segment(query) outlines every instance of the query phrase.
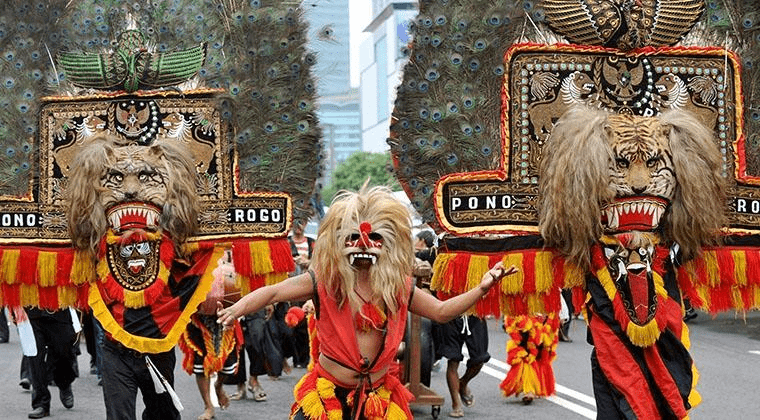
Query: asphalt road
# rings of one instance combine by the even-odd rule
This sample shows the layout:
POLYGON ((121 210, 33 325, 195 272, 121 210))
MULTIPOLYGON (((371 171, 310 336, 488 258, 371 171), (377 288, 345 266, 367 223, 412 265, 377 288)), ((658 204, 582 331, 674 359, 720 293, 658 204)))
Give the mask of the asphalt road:
MULTIPOLYGON (((742 319, 730 314, 721 314, 715 318, 703 313, 689 324, 691 335, 691 350, 700 372, 698 388, 704 401, 691 412, 691 419, 738 419, 757 418, 760 404, 760 312, 752 312, 742 319)), ((490 353, 493 357, 471 384, 475 400, 474 406, 465 410, 465 418, 490 419, 560 419, 567 420, 596 418, 591 381, 589 357, 592 347, 585 343, 585 325, 582 320, 575 320, 571 329, 572 343, 560 343, 554 367, 557 380, 557 395, 548 399, 537 400, 525 407, 517 398, 504 398, 497 387, 508 369, 504 362, 506 334, 502 331, 498 320, 489 320, 490 353)), ((251 399, 236 401, 225 411, 217 410, 217 419, 286 419, 293 399, 292 389, 304 371, 295 368, 293 372, 275 381, 265 377, 260 379, 268 395, 268 401, 256 402, 251 399)), ((15 329, 12 325, 10 343, 0 345, 0 359, 4 362, 0 374, 0 419, 26 419, 31 407, 31 394, 18 386, 21 349, 15 329)), ((52 387, 51 418, 63 420, 93 420, 106 418, 102 394, 94 375, 89 375, 89 358, 82 343, 82 354, 79 358, 80 376, 74 383, 75 407, 69 411, 60 404, 57 388, 52 387)), ((193 420, 202 412, 203 407, 194 379, 179 368, 182 354, 178 352, 175 388, 184 406, 183 418, 193 420)), ((433 372, 431 388, 445 399, 438 418, 445 419, 450 410, 450 400, 445 383, 445 358, 441 370, 433 372)), ((426 420, 433 419, 431 406, 413 406, 415 419, 426 420)), ((235 391, 235 386, 224 386, 229 394, 235 391)), ((138 400, 138 418, 142 408, 138 400)))

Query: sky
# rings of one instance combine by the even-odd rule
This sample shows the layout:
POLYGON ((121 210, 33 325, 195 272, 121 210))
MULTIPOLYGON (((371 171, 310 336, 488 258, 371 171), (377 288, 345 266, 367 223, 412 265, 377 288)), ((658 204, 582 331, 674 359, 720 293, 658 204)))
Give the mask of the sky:
POLYGON ((349 0, 349 20, 350 42, 350 65, 351 87, 358 87, 360 83, 359 58, 359 48, 363 40, 371 35, 361 32, 368 26, 371 21, 371 0, 349 0))

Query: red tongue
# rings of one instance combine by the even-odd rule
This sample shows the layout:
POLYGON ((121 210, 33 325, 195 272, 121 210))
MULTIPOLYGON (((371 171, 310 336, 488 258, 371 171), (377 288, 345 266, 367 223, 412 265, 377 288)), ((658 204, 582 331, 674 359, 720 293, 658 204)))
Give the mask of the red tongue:
POLYGON ((629 272, 627 278, 631 295, 631 301, 636 318, 637 318, 636 323, 641 325, 647 320, 649 312, 648 310, 649 298, 649 288, 646 270, 641 270, 637 273, 629 272))
POLYGON ((131 265, 130 264, 129 269, 133 274, 139 274, 139 272, 141 272, 144 267, 143 265, 131 265))

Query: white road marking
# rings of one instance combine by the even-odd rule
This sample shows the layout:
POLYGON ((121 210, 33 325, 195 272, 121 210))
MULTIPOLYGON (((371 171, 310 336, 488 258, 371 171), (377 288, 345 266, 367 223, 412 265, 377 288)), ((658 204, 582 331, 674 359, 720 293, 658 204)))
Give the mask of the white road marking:
POLYGON ((760 351, 756 350, 750 350, 749 353, 760 355, 760 351))
MULTIPOLYGON (((595 401, 593 397, 558 384, 555 384, 556 393, 563 395, 589 405, 595 409, 590 409, 564 398, 555 395, 545 399, 549 401, 589 419, 596 419, 597 417, 595 401)), ((506 376, 506 372, 510 369, 509 365, 501 361, 492 358, 480 371, 502 381, 506 376)), ((466 350, 463 348, 463 355, 467 358, 466 350)))

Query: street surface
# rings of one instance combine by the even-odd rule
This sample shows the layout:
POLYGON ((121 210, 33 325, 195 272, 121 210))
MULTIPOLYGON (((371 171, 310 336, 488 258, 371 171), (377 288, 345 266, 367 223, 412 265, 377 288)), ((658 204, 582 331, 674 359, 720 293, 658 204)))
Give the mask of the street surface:
MULTIPOLYGON (((760 408, 760 312, 751 312, 744 320, 726 312, 713 319, 703 313, 688 324, 691 332, 691 351, 700 372, 698 388, 703 398, 703 403, 691 411, 691 419, 740 419, 757 418, 760 408)), ((498 387, 508 368, 504 362, 506 336, 499 320, 490 320, 490 351, 492 358, 470 385, 476 402, 472 408, 465 408, 465 419, 516 419, 555 420, 595 419, 596 415, 592 391, 589 356, 592 348, 585 341, 586 327, 582 320, 574 320, 570 333, 573 343, 559 343, 558 356, 554 364, 557 381, 557 396, 536 401, 525 407, 518 398, 503 398, 498 387)), ((255 402, 248 393, 248 400, 234 401, 226 411, 216 410, 217 420, 258 419, 286 419, 293 400, 292 389, 305 370, 296 369, 275 381, 265 377, 259 378, 268 395, 266 402, 255 402)), ((1 420, 25 420, 31 408, 31 394, 18 386, 21 351, 15 327, 11 325, 10 343, 0 344, 0 360, 4 361, 0 374, 1 420)), ((96 420, 105 418, 102 393, 95 376, 89 374, 89 357, 82 342, 79 360, 80 376, 74 383, 75 407, 68 411, 61 405, 56 387, 52 387, 51 420, 96 420)), ((184 419, 193 420, 202 412, 203 406, 194 379, 181 370, 181 354, 178 350, 175 388, 185 408, 182 414, 184 419)), ((445 382, 445 358, 439 371, 433 371, 431 388, 446 398, 438 419, 449 419, 450 401, 445 382)), ((433 419, 431 406, 414 406, 413 412, 417 420, 433 419)), ((235 392, 235 386, 224 386, 229 395, 235 392)), ((138 395, 138 407, 141 414, 142 406, 138 395)), ((465 370, 461 363, 460 374, 465 370)))

